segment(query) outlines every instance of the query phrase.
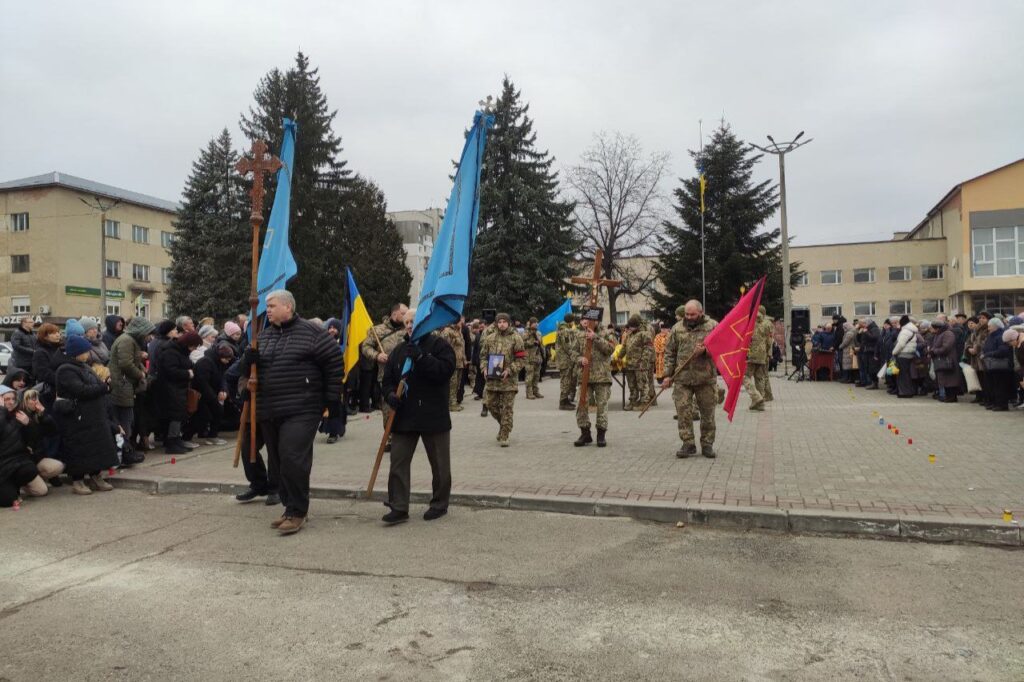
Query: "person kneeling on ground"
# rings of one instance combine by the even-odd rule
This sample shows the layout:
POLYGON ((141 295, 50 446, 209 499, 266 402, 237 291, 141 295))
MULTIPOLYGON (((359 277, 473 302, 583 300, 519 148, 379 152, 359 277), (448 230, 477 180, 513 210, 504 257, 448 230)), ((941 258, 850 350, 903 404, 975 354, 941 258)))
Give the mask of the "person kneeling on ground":
POLYGON ((455 371, 456 359, 452 346, 438 334, 429 334, 415 343, 410 342, 416 309, 406 311, 404 318, 406 333, 405 340, 392 351, 384 368, 382 391, 390 407, 396 411, 392 429, 391 463, 388 483, 389 511, 381 520, 390 525, 408 521, 411 461, 419 439, 423 441, 432 472, 432 498, 423 518, 429 522, 447 514, 451 485, 450 456, 450 441, 451 421, 448 406, 450 380, 455 371), (405 385, 399 390, 405 359, 411 360, 412 368, 404 377, 405 385))
POLYGON ((20 500, 22 489, 30 496, 45 496, 48 490, 45 482, 40 476, 25 443, 23 429, 31 424, 29 416, 17 409, 15 391, 8 386, 0 386, 0 398, 3 404, 0 410, 0 507, 10 507, 20 500))

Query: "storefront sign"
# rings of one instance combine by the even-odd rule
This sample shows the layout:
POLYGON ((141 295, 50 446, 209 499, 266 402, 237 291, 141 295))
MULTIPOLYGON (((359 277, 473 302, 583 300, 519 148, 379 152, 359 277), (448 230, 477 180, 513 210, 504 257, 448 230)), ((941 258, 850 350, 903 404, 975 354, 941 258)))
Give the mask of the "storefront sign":
MULTIPOLYGON (((72 286, 65 286, 65 295, 77 296, 100 297, 100 288, 72 286)), ((107 289, 106 293, 107 299, 125 299, 125 292, 120 290, 113 290, 107 289)))
MULTIPOLYGON (((26 315, 13 315, 9 316, 0 316, 0 325, 19 325, 21 320, 26 315)), ((43 319, 40 315, 32 317, 34 324, 42 324, 43 319)))

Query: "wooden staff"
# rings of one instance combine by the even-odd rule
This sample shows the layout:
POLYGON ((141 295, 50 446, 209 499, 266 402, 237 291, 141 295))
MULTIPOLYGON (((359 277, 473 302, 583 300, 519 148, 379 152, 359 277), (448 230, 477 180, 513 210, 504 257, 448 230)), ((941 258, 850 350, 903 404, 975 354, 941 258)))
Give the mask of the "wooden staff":
MULTIPOLYGON (((261 140, 255 140, 252 145, 252 158, 241 158, 235 166, 242 175, 253 172, 253 183, 251 191, 251 207, 250 222, 252 234, 251 241, 252 252, 250 294, 249 298, 251 318, 249 322, 250 346, 253 350, 257 349, 259 328, 257 313, 259 299, 257 289, 259 262, 259 231, 263 221, 262 207, 265 194, 264 181, 264 173, 277 171, 283 164, 276 156, 267 154, 267 144, 261 140)), ((256 434, 257 368, 255 362, 250 367, 248 382, 250 419, 250 463, 256 462, 256 434)), ((243 432, 240 428, 238 439, 241 442, 243 432)))
MULTIPOLYGON (((674 372, 671 378, 673 383, 678 376, 699 353, 695 350, 674 372)), ((638 419, 642 417, 646 412, 657 400, 666 389, 666 387, 662 387, 656 395, 646 404, 638 415, 638 419)))
POLYGON ((240 455, 242 447, 242 434, 244 434, 247 426, 249 413, 247 404, 244 404, 241 412, 240 424, 234 452, 232 468, 237 468, 240 461, 240 455))
MULTIPOLYGON (((386 445, 390 436, 397 410, 391 409, 386 423, 385 428, 377 453, 375 461, 368 484, 366 494, 366 499, 371 499, 374 487, 381 463, 386 445)), ((396 394, 400 399, 404 392, 405 386, 405 380, 402 378, 396 390, 396 394)))

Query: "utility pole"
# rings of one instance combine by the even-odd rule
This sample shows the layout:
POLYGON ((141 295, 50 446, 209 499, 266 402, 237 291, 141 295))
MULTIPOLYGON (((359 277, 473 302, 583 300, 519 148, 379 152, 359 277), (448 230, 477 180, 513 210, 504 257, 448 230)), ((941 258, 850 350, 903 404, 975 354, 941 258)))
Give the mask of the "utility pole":
POLYGON ((812 138, 800 142, 801 137, 805 134, 801 130, 792 141, 777 144, 770 134, 766 136, 771 145, 761 146, 750 143, 750 146, 762 152, 777 155, 779 162, 780 186, 781 237, 783 312, 784 343, 788 350, 789 342, 789 331, 791 323, 790 263, 789 254, 785 170, 784 160, 786 154, 811 142, 812 138))
POLYGON ((100 279, 100 311, 99 320, 101 325, 106 316, 106 242, 105 227, 107 211, 111 210, 120 203, 120 200, 107 200, 106 202, 97 196, 93 196, 94 203, 90 203, 84 199, 79 199, 92 209, 100 211, 100 242, 101 244, 100 255, 101 274, 100 279))

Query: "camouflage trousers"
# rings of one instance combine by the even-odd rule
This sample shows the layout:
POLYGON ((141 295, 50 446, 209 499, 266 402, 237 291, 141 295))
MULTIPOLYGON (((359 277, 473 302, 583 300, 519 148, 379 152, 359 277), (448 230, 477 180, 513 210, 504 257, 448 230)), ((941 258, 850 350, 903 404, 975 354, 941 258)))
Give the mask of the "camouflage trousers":
POLYGON ((763 364, 748 363, 743 383, 755 404, 767 400, 771 400, 771 391, 767 369, 767 365, 763 364))
POLYGON ((650 382, 645 382, 644 371, 637 369, 625 369, 624 373, 629 393, 628 404, 635 407, 646 402, 647 390, 647 384, 650 382))
POLYGON ((762 373, 763 387, 759 384, 758 388, 766 401, 772 401, 773 399, 771 384, 767 365, 759 365, 762 373))
POLYGON ((526 365, 525 372, 526 396, 529 398, 538 396, 538 387, 540 376, 541 364, 537 363, 530 363, 526 365))
POLYGON ((467 382, 468 387, 471 392, 475 390, 476 380, 477 374, 479 370, 477 366, 471 362, 467 362, 466 366, 467 382))
POLYGON ((486 387, 484 401, 489 413, 499 424, 498 440, 504 440, 508 438, 513 426, 513 420, 514 404, 517 393, 513 391, 497 391, 486 387))
POLYGON ((696 407, 700 416, 700 426, 701 436, 700 441, 702 445, 713 445, 716 433, 715 422, 715 411, 718 395, 716 384, 710 383, 695 385, 690 385, 675 383, 673 390, 673 399, 677 414, 679 435, 684 444, 695 444, 692 410, 696 407))
MULTIPOLYGON (((608 430, 607 406, 610 396, 611 384, 588 384, 588 398, 586 402, 596 407, 596 427, 600 430, 608 430)), ((589 414, 589 407, 581 400, 577 406, 576 415, 578 427, 589 429, 591 425, 589 414)))
POLYGON ((575 400, 576 389, 578 382, 578 372, 574 365, 567 369, 559 369, 560 383, 560 402, 571 401, 575 400))
POLYGON ((458 401, 458 390, 463 378, 464 368, 457 368, 451 377, 449 387, 449 406, 455 406, 458 401))

